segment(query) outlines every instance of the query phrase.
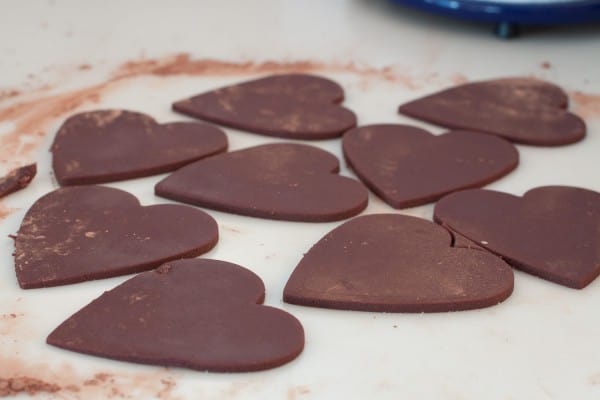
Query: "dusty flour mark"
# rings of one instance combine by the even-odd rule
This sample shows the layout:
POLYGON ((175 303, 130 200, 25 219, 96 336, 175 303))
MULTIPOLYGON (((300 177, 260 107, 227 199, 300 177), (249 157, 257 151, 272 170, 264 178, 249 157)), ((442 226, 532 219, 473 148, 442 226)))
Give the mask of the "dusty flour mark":
POLYGON ((287 399, 290 400, 296 400, 300 399, 311 392, 309 387, 306 385, 302 385, 298 386, 290 387, 287 392, 287 399))
POLYGON ((4 314, 0 314, 0 335, 2 335, 2 339, 0 341, 1 345, 10 345, 10 343, 4 341, 10 336, 21 339, 21 325, 23 318, 26 315, 22 312, 14 311, 4 314))
POLYGON ((595 386, 600 385, 600 373, 598 373, 591 375, 588 379, 588 383, 593 386, 595 386))
POLYGON ((16 211, 18 211, 18 209, 14 208, 10 208, 6 206, 3 202, 0 202, 0 222, 10 215, 11 214, 16 211))
POLYGON ((155 372, 135 373, 128 373, 97 372, 86 375, 67 363, 60 365, 50 365, 46 363, 30 363, 14 358, 0 356, 0 397, 26 393, 32 396, 41 393, 55 393, 57 398, 70 399, 78 399, 101 398, 109 399, 126 398, 155 398, 163 400, 176 400, 181 397, 175 395, 174 391, 177 385, 174 375, 165 369, 160 369, 155 372))
POLYGON ((469 80, 466 76, 460 73, 457 73, 453 75, 452 74, 451 79, 452 83, 456 85, 460 85, 468 82, 469 80))
POLYGON ((221 229, 235 234, 238 234, 243 233, 239 229, 228 225, 222 224, 220 226, 221 229))
POLYGON ((0 101, 18 96, 21 94, 21 91, 14 89, 10 89, 4 90, 0 89, 0 101))
POLYGON ((594 94, 586 93, 579 91, 575 91, 568 94, 574 101, 574 109, 577 114, 585 118, 596 117, 600 117, 600 94, 594 94))

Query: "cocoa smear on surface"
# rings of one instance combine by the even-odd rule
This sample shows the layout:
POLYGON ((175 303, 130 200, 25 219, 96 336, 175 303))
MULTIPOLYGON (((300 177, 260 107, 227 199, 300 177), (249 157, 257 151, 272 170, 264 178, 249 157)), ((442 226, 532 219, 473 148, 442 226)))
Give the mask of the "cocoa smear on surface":
POLYGON ((4 90, 0 89, 0 101, 2 101, 2 100, 18 96, 22 93, 20 91, 13 89, 4 90))
POLYGON ((17 209, 7 207, 4 203, 0 201, 0 221, 1 221, 17 210, 17 209))
POLYGON ((454 85, 459 85, 467 83, 469 80, 466 76, 460 73, 455 73, 457 74, 452 75, 451 80, 454 85))
POLYGON ((569 94, 571 98, 574 102, 574 109, 576 113, 582 117, 586 118, 595 117, 600 117, 600 94, 594 94, 586 93, 579 91, 574 91, 569 94))
POLYGON ((18 376, 20 377, 8 378, 8 379, 0 377, 0 397, 16 396, 21 393, 26 393, 32 396, 41 392, 54 393, 61 389, 58 385, 48 383, 37 379, 24 376, 18 376))
MULTIPOLYGON (((15 126, 0 138, 0 161, 13 168, 17 165, 33 161, 32 154, 43 142, 51 124, 63 118, 86 103, 98 103, 103 93, 115 87, 118 83, 131 78, 146 75, 164 77, 185 75, 196 76, 237 76, 294 72, 309 73, 325 72, 354 74, 365 80, 380 80, 401 85, 413 91, 433 82, 445 82, 435 73, 411 73, 398 66, 390 66, 378 68, 354 63, 329 63, 308 60, 292 61, 245 61, 239 62, 210 59, 193 59, 185 52, 162 58, 128 61, 119 66, 107 80, 89 87, 50 95, 46 94, 49 88, 46 84, 35 91, 27 93, 29 98, 39 94, 37 98, 15 102, 22 93, 16 90, 6 90, 9 96, 14 98, 10 105, 0 106, 0 122, 12 122, 15 126)), ((77 71, 85 71, 93 67, 88 64, 79 64, 77 71)), ((456 82, 458 74, 445 81, 456 82)), ((462 82, 465 78, 461 77, 457 79, 462 82)))
POLYGON ((166 369, 161 369, 156 372, 140 373, 118 373, 100 372, 91 374, 87 376, 80 373, 72 366, 66 363, 59 366, 51 366, 46 363, 26 363, 16 358, 0 357, 0 397, 13 396, 22 393, 26 393, 32 396, 39 394, 55 394, 51 397, 66 399, 78 399, 101 398, 110 399, 133 398, 155 398, 163 400, 175 400, 180 398, 173 393, 176 384, 175 378, 166 369))
POLYGON ((419 81, 427 76, 414 76, 401 70, 399 66, 388 66, 379 68, 350 62, 345 63, 333 62, 325 62, 309 60, 287 61, 264 61, 260 62, 250 61, 228 61, 212 59, 192 59, 188 53, 180 53, 166 58, 131 61, 124 63, 114 72, 112 79, 118 79, 143 75, 169 76, 184 75, 216 75, 221 76, 288 73, 334 72, 355 74, 363 77, 380 79, 390 82, 399 83, 414 90, 422 86, 419 81))
MULTIPOLYGON (((21 337, 20 326, 22 318, 25 314, 24 313, 15 311, 10 313, 0 314, 0 334, 3 338, 0 338, 0 346, 7 346, 14 345, 14 343, 18 342, 21 337), (12 343, 8 343, 7 339, 11 335, 15 337, 12 343)), ((0 365, 0 371, 2 370, 0 365)))

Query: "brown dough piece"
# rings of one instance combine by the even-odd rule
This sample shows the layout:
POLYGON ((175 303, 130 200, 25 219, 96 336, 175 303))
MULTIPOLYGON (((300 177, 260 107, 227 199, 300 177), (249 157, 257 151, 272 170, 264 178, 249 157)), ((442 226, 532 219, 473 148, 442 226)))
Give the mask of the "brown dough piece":
POLYGON ((343 136, 343 152, 348 163, 363 182, 388 204, 395 208, 407 208, 432 202, 451 192, 467 188, 478 187, 498 179, 513 170, 518 165, 519 157, 516 148, 509 142, 498 137, 465 131, 453 131, 437 136, 414 126, 386 124, 361 127, 350 130, 343 136))
POLYGON ((513 291, 513 274, 510 267, 498 257, 483 251, 451 247, 452 238, 448 231, 431 222, 418 218, 395 214, 375 214, 355 218, 334 229, 313 246, 296 267, 284 290, 284 302, 308 306, 350 310, 389 312, 436 312, 464 310, 492 306, 506 299, 513 291))
POLYGON ((600 273, 600 193, 584 189, 560 186, 549 186, 531 189, 522 197, 489 190, 470 190, 454 193, 443 198, 435 206, 434 217, 437 222, 462 235, 503 258, 513 267, 548 280, 568 287, 581 289, 594 280, 600 273))
POLYGON ((568 144, 582 140, 586 133, 585 122, 579 117, 565 110, 568 100, 566 93, 556 85, 536 79, 526 78, 505 78, 464 84, 435 93, 399 106, 399 113, 449 128, 470 130, 497 135, 518 143, 542 146, 556 146, 568 144))
POLYGON ((37 164, 32 164, 17 168, 11 171, 5 176, 0 179, 0 198, 3 197, 27 187, 36 175, 37 171, 37 164))
POLYGON ((304 345, 304 333, 300 322, 291 315, 281 310, 263 305, 265 289, 261 279, 250 271, 237 265, 221 261, 196 259, 170 262, 153 271, 144 272, 103 294, 65 321, 48 336, 46 343, 69 350, 114 359, 138 363, 182 367, 205 371, 236 372, 262 370, 276 367, 292 360, 300 354, 304 345))
POLYGON ((117 189, 97 186, 74 186, 53 191, 40 198, 26 213, 15 239, 15 268, 19 284, 23 289, 54 286, 133 273, 152 269, 169 260, 199 256, 214 247, 218 239, 218 228, 216 222, 206 213, 191 207, 167 204, 142 207, 135 196, 117 189))
POLYGON ((155 187, 156 194, 163 197, 199 206, 227 212, 269 219, 314 222, 339 220, 359 214, 366 206, 368 201, 368 192, 361 182, 335 174, 339 169, 339 163, 336 157, 327 152, 312 146, 288 143, 280 143, 257 146, 208 158, 189 165, 177 171, 158 183, 155 187))
POLYGON ((317 140, 338 137, 345 131, 356 125, 356 117, 353 112, 336 104, 342 101, 344 97, 343 89, 335 82, 318 76, 299 74, 283 74, 270 76, 214 90, 174 103, 172 108, 180 113, 234 128, 265 135, 295 139, 317 140))
POLYGON ((62 185, 75 185, 108 182, 148 176, 175 170, 189 163, 226 150, 227 146, 227 137, 221 129, 207 124, 184 122, 160 124, 146 114, 123 110, 99 110, 76 114, 67 119, 58 131, 51 149, 53 156, 53 168, 58 182, 62 185))

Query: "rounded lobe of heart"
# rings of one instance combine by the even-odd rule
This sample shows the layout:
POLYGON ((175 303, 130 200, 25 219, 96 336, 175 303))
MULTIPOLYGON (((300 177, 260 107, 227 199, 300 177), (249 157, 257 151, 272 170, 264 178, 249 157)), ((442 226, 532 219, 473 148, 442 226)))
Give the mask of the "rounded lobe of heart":
POLYGON ((65 321, 48 336, 47 341, 51 345, 78 352, 125 361, 166 366, 184 367, 199 370, 226 372, 256 371, 275 367, 291 361, 302 352, 304 344, 304 331, 299 321, 283 310, 261 305, 264 298, 264 286, 260 278, 250 271, 237 265, 221 261, 196 259, 175 261, 163 265, 155 270, 142 273, 100 296, 65 321))
POLYGON ((356 126, 356 115, 351 111, 336 104, 343 99, 343 90, 336 83, 319 77, 300 75, 280 75, 222 88, 173 103, 173 110, 190 116, 214 122, 223 125, 264 135, 296 139, 316 140, 337 137, 350 128, 356 126))
POLYGON ((338 159, 330 153, 308 145, 282 143, 263 145, 215 156, 189 165, 175 172, 156 185, 155 192, 159 196, 195 205, 232 213, 270 219, 313 222, 339 220, 358 214, 366 207, 368 200, 367 190, 360 182, 335 174, 339 169, 338 159))
POLYGON ((355 218, 334 229, 313 246, 296 267, 284 289, 284 302, 308 306, 350 310, 389 312, 435 312, 464 310, 492 306, 506 299, 513 291, 513 273, 509 266, 499 258, 487 252, 461 248, 452 248, 449 232, 433 223, 418 218, 394 214, 375 214, 355 218))
POLYGON ((547 280, 572 288, 584 288, 600 274, 600 193, 584 189, 564 186, 549 186, 531 189, 522 198, 505 193, 486 190, 470 190, 454 193, 441 199, 435 206, 434 217, 437 222, 453 230, 503 258, 514 267, 547 280))
POLYGON ((216 245, 218 238, 218 228, 216 222, 207 214, 191 207, 165 204, 142 207, 135 196, 121 190, 97 186, 74 186, 56 190, 40 198, 26 213, 15 239, 15 269, 19 284, 23 289, 54 286, 133 273, 155 268, 164 262, 174 259, 195 257, 206 252, 216 245))
POLYGON ((566 93, 555 85, 540 80, 521 78, 508 78, 495 80, 470 83, 447 89, 401 105, 398 110, 402 114, 453 129, 464 129, 497 135, 518 143, 543 146, 557 146, 573 143, 583 139, 586 133, 586 123, 579 117, 565 110, 568 100, 566 93))
POLYGON ((448 193, 463 189, 482 186, 500 178, 518 166, 519 156, 515 146, 502 138, 465 131, 452 131, 436 136, 422 129, 407 125, 387 124, 365 126, 350 130, 343 136, 343 150, 347 162, 363 182, 384 201, 395 208, 407 208, 435 201, 448 193))
POLYGON ((57 133, 51 149, 53 156, 53 168, 60 185, 75 185, 107 182, 142 177, 175 170, 186 164, 223 151, 227 150, 227 137, 221 129, 207 124, 183 122, 157 124, 155 120, 145 114, 123 110, 99 110, 77 114, 67 119, 60 128, 57 133))

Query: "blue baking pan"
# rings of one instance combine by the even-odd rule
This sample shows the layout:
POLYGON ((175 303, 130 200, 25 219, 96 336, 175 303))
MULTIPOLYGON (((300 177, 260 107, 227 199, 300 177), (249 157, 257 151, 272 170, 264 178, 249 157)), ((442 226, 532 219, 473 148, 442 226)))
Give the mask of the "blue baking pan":
POLYGON ((401 4, 436 13, 464 19, 496 23, 496 33, 502 37, 509 37, 518 34, 518 25, 545 25, 591 23, 600 23, 600 0, 391 0, 395 3, 401 4))

